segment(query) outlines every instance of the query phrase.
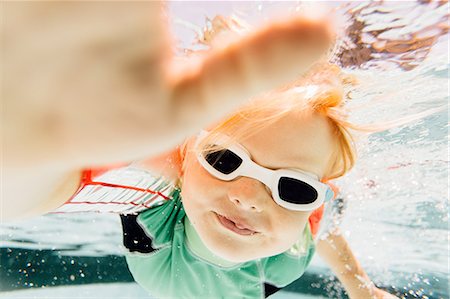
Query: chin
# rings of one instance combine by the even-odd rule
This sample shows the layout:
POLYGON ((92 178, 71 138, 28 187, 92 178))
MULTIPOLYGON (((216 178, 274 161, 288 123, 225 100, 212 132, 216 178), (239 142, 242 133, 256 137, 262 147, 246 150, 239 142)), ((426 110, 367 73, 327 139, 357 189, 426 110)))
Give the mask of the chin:
POLYGON ((203 230, 201 226, 197 231, 205 246, 213 253, 219 257, 233 263, 243 263, 260 258, 265 257, 261 252, 254 252, 259 248, 258 243, 255 239, 250 243, 248 239, 246 242, 239 240, 236 236, 225 234, 220 229, 216 230, 217 228, 213 229, 217 224, 214 222, 207 226, 211 229, 203 230))

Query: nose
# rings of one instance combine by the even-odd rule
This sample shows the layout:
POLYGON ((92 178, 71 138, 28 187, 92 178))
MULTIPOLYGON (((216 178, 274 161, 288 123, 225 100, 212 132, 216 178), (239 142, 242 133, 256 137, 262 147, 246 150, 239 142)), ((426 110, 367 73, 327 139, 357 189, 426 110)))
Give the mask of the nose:
POLYGON ((271 200, 271 196, 268 190, 265 185, 261 182, 252 178, 245 177, 241 177, 236 180, 232 182, 228 191, 228 197, 230 201, 241 209, 249 211, 258 212, 263 211, 266 204, 268 200, 271 200))

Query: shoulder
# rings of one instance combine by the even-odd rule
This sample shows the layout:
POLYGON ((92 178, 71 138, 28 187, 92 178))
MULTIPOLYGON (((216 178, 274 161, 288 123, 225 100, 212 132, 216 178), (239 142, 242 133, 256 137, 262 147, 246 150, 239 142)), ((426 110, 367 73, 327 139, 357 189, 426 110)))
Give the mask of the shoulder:
POLYGON ((139 214, 135 214, 121 215, 121 220, 123 232, 123 244, 130 253, 134 252, 147 254, 172 243, 174 232, 177 226, 182 226, 182 221, 185 215, 179 199, 179 192, 173 191, 172 198, 161 205, 144 211, 139 214))
POLYGON ((170 243, 173 238, 175 230, 178 228, 182 228, 185 215, 184 209, 181 202, 179 189, 175 189, 170 195, 170 199, 160 206, 148 209, 144 211, 137 216, 136 221, 148 236, 152 238, 154 243, 160 246, 167 243, 170 243))

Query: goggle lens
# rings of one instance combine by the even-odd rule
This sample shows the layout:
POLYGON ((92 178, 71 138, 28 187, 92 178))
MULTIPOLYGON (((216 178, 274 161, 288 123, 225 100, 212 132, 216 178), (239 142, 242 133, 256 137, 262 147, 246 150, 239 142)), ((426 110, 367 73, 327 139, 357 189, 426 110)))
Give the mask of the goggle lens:
POLYGON ((281 177, 278 184, 278 190, 280 198, 285 201, 295 204, 310 204, 317 200, 318 194, 315 188, 306 183, 296 179, 288 177, 281 177))
POLYGON ((227 149, 223 149, 221 150, 209 152, 204 154, 205 160, 215 169, 223 174, 227 175, 239 168, 243 161, 240 157, 233 152, 227 149))

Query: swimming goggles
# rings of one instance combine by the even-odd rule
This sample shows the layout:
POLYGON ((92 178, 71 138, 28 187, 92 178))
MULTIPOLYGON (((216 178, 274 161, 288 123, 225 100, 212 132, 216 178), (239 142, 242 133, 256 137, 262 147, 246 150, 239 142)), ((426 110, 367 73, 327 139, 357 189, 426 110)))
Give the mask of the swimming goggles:
POLYGON ((328 185, 320 182, 316 175, 297 169, 280 169, 274 170, 263 167, 251 160, 249 152, 241 145, 237 143, 233 143, 223 148, 220 144, 228 144, 231 139, 225 135, 219 134, 216 143, 204 146, 201 150, 199 147, 201 142, 209 133, 203 130, 197 139, 196 145, 198 161, 211 175, 221 180, 230 181, 240 176, 250 177, 259 181, 266 185, 272 193, 272 197, 277 204, 289 210, 302 211, 310 211, 319 208, 324 202, 329 200, 335 195, 328 185))

